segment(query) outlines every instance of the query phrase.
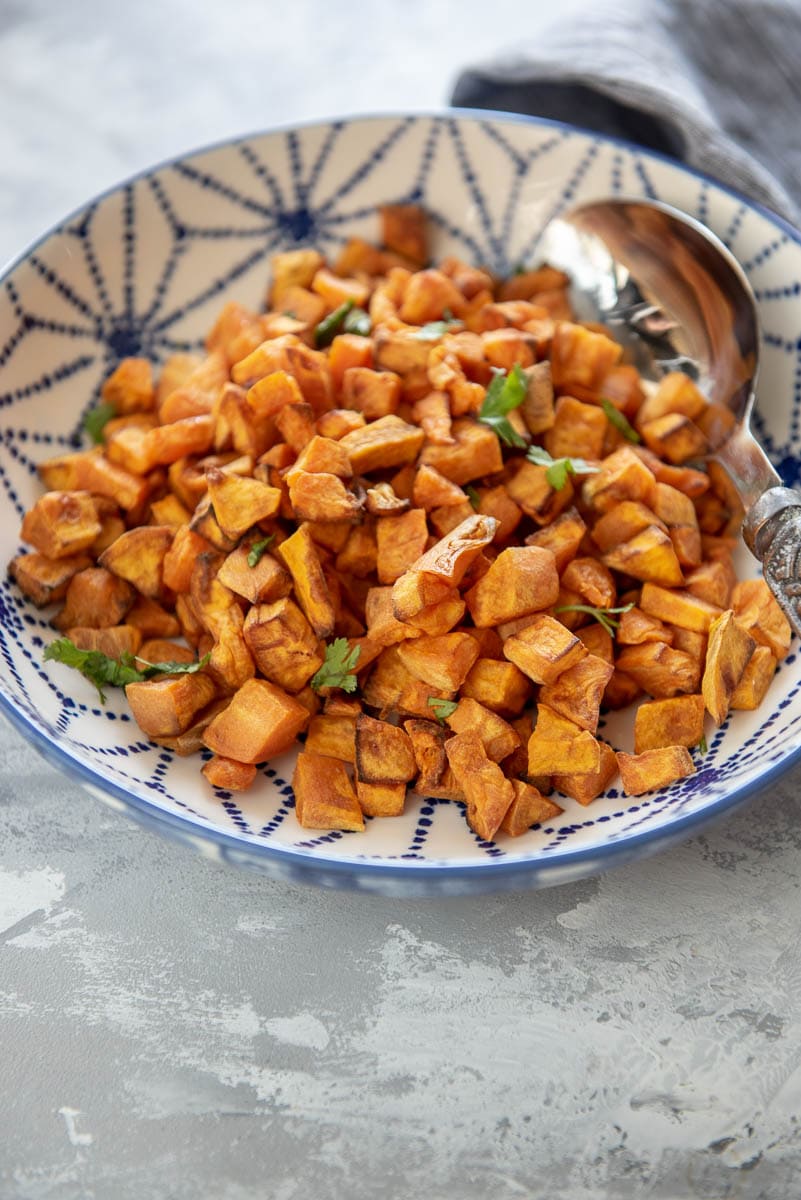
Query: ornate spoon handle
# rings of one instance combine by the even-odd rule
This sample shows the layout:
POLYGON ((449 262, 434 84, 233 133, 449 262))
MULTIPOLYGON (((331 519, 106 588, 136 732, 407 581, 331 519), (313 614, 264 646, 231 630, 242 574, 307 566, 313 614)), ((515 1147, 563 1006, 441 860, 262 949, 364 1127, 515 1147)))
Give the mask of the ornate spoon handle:
POLYGON ((785 614, 795 633, 801 636, 801 492, 782 487, 773 487, 764 492, 747 512, 743 527, 744 539, 754 555, 761 561, 765 579, 785 614))

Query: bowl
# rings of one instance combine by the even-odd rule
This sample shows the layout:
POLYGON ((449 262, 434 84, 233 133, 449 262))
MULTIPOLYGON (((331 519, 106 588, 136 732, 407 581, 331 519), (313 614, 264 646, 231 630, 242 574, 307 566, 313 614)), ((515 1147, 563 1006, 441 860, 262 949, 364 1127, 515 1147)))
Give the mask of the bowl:
MULTIPOLYGON (((501 114, 450 112, 441 114, 373 116, 331 121, 246 136, 172 159, 96 197, 27 249, 4 271, 0 291, 0 403, 4 417, 0 466, 0 555, 5 563, 20 551, 19 520, 40 492, 36 462, 80 443, 84 414, 98 399, 101 382, 125 355, 145 355, 158 363, 174 351, 196 348, 224 301, 234 298, 256 308, 264 305, 271 253, 309 244, 331 253, 349 236, 378 237, 377 205, 393 202, 420 202, 431 216, 434 258, 452 253, 506 275, 530 259, 540 230, 550 218, 577 202, 614 194, 658 197, 702 220, 727 243, 747 271, 758 300, 765 341, 756 430, 787 483, 797 482, 801 391, 801 236, 777 217, 697 172, 628 144, 556 123, 501 114)), ((185 760, 149 742, 130 717, 122 691, 110 690, 103 705, 83 678, 59 664, 43 662, 43 648, 54 635, 46 611, 35 610, 6 578, 0 585, 0 704, 7 717, 57 768, 76 777, 92 793, 147 825, 224 861, 255 867, 275 877, 399 896, 439 895, 538 887, 569 881, 663 848, 765 787, 795 760, 801 746, 801 674, 795 649, 781 666, 759 712, 737 712, 715 733, 692 778, 641 798, 626 798, 614 787, 587 808, 565 798, 563 816, 516 839, 482 842, 469 830, 459 804, 412 798, 401 818, 368 820, 365 834, 308 831, 293 819, 292 754, 266 764, 252 790, 238 795, 212 789, 199 773, 198 759, 185 760)), ((630 746, 631 714, 607 719, 603 734, 616 745, 630 746)), ((755 563, 742 548, 739 575, 755 575, 755 563)))

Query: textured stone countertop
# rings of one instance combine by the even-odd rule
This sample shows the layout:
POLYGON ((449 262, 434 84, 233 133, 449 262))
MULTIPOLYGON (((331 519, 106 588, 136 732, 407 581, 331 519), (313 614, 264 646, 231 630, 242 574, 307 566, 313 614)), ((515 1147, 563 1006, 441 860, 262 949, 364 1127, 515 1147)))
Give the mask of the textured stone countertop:
MULTIPOLYGON (((518 1200, 789 1198, 801 1196, 801 953, 801 770, 741 811, 675 851, 582 883, 538 893, 443 902, 398 902, 284 886, 207 861, 139 829, 60 776, 3 723, 0 736, 0 1200, 407 1200, 518 1200)), ((399 5, 243 0, 221 5, 174 0, 116 7, 101 0, 0 0, 0 258, 6 258, 66 211, 116 179, 182 148, 274 123, 354 111, 439 106, 459 63, 514 39, 520 0, 407 1, 399 5)))

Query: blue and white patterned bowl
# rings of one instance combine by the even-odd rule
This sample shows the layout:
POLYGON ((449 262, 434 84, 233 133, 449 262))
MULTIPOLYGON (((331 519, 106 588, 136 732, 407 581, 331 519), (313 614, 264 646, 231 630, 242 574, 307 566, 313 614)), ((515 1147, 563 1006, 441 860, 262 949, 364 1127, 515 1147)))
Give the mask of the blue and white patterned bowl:
MULTIPOLYGON (((350 235, 377 236, 376 206, 384 202, 419 201, 432 217, 435 257, 452 253, 505 274, 530 257, 538 232, 552 215, 577 202, 610 194, 659 197, 700 218, 722 237, 743 264, 757 293, 765 338, 757 430, 787 482, 796 483, 801 431, 801 236, 777 218, 708 179, 632 146, 553 123, 486 113, 346 119, 248 137, 170 161, 98 197, 23 254, 0 279, 0 406, 4 411, 0 473, 0 557, 5 562, 19 552, 19 519, 40 491, 35 472, 36 461, 77 444, 85 411, 96 401, 101 381, 124 355, 145 354, 158 362, 176 350, 195 348, 223 302, 232 297, 257 308, 263 304, 271 253, 309 242, 331 253, 350 235)), ((784 662, 759 713, 736 713, 713 738, 692 779, 633 801, 614 788, 587 809, 565 799, 563 817, 516 840, 480 843, 455 803, 411 801, 400 819, 368 821, 366 834, 313 834, 298 827, 292 812, 292 755, 270 763, 253 789, 239 797, 211 789, 199 773, 199 761, 180 759, 148 742, 128 714, 123 693, 111 691, 103 708, 84 679, 58 664, 43 664, 41 651, 53 634, 47 620, 6 579, 0 585, 0 702, 6 715, 57 767, 78 777, 88 790, 147 824, 224 860, 258 867, 273 876, 405 896, 462 893, 548 885, 568 881, 662 848, 766 785, 797 757, 801 743, 801 675, 795 652, 784 662)), ((603 729, 614 745, 631 748, 631 718, 617 715, 603 729)), ((755 566, 743 549, 739 572, 752 575, 755 566)))

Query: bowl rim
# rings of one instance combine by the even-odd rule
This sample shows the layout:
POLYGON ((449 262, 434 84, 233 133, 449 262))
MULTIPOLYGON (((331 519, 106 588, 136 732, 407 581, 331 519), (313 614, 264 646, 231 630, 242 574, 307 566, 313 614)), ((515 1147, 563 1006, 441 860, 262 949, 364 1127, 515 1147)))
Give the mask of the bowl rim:
MULTIPOLYGON (((801 745, 758 776, 702 808, 676 817, 664 824, 624 834, 597 845, 562 850, 552 856, 467 860, 373 859, 365 855, 321 859, 317 854, 233 834, 199 819, 169 811, 107 779, 71 755, 32 722, 0 686, 0 710, 14 728, 51 764, 64 771, 91 792, 120 803, 142 824, 193 841, 208 841, 270 874, 270 862, 276 865, 273 873, 311 880, 326 873, 358 888, 360 876, 391 885, 416 880, 488 883, 505 881, 506 886, 547 884, 549 876, 577 877, 595 873, 641 855, 651 843, 655 853, 668 841, 675 842, 734 808, 768 786, 801 760, 801 745)), ((680 172, 715 187, 779 227, 794 242, 801 246, 801 231, 782 215, 709 174, 667 154, 641 146, 628 139, 556 119, 491 109, 453 107, 401 111, 378 111, 295 121, 220 138, 205 144, 177 152, 114 182, 85 200, 28 243, 0 268, 0 284, 26 260, 29 255, 92 204, 181 160, 270 135, 315 127, 407 118, 468 120, 478 124, 493 120, 560 130, 623 148, 629 152, 677 168, 680 172)), ((456 888, 450 894, 470 891, 470 887, 456 888)))

